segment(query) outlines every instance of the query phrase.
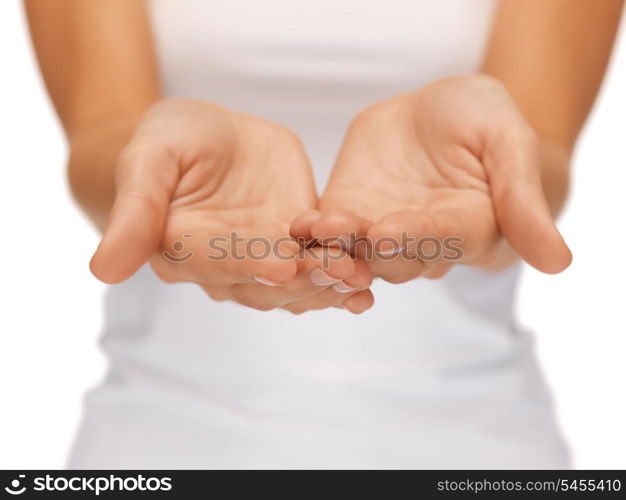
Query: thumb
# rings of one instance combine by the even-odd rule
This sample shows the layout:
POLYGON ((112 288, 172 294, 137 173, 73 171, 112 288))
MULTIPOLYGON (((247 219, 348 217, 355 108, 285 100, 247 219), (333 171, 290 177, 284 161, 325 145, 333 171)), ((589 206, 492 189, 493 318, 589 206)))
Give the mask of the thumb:
POLYGON ((500 129, 496 135, 487 139, 484 161, 490 185, 497 221, 502 233, 516 252, 533 267, 545 273, 558 273, 568 267, 572 259, 571 253, 555 224, 542 187, 541 178, 541 166, 538 142, 534 133, 525 123, 524 126, 500 129))
POLYGON ((90 269, 97 278, 106 283, 119 283, 129 278, 145 263, 159 247, 162 239, 171 195, 178 179, 177 165, 171 156, 164 151, 143 147, 129 146, 121 153, 116 169, 116 180, 117 192, 115 201, 109 216, 109 222, 102 239, 90 263, 90 269))

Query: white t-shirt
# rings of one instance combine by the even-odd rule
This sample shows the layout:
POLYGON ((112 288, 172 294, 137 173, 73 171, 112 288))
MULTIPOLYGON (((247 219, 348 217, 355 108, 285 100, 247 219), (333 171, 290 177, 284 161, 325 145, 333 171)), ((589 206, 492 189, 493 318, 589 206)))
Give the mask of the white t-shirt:
MULTIPOLYGON (((102 344, 111 363, 108 377, 87 396, 84 419, 70 461, 70 467, 106 468, 293 467, 566 468, 568 459, 554 421, 550 400, 532 353, 532 337, 516 328, 512 314, 518 268, 495 274, 459 266, 441 281, 419 279, 399 286, 377 281, 372 287, 377 300, 373 309, 357 317, 335 309, 295 316, 283 311, 260 312, 229 303, 214 303, 195 284, 162 284, 146 266, 132 279, 109 290, 106 305, 106 324, 102 344)), ((314 167, 318 186, 324 186, 350 117, 368 104, 421 86, 437 78, 478 71, 494 5, 490 0, 389 0, 382 2, 355 0, 268 0, 261 2, 250 0, 158 0, 151 3, 165 95, 206 99, 287 125, 301 135, 314 167)))

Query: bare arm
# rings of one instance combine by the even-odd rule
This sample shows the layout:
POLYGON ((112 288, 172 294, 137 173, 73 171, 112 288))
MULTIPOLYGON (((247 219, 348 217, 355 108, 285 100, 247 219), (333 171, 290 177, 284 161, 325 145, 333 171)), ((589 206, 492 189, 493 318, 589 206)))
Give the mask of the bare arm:
POLYGON ((610 55, 621 14, 623 0, 501 0, 495 16, 492 34, 484 62, 484 71, 500 80, 506 87, 524 115, 539 136, 543 163, 542 173, 544 189, 554 215, 560 211, 567 196, 569 173, 569 159, 579 133, 590 110, 602 81, 610 55))
POLYGON ((67 136, 70 150, 69 175, 73 194, 92 220, 103 230, 115 196, 114 172, 117 155, 128 141, 145 110, 159 98, 160 91, 147 11, 143 0, 108 0, 104 2, 87 2, 79 0, 24 0, 33 41, 44 79, 67 136))

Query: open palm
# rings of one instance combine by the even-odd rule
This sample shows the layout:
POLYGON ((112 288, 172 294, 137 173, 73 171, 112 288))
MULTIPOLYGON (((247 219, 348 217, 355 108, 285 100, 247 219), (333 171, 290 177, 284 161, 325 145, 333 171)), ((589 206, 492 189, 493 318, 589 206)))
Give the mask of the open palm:
POLYGON ((368 108, 355 118, 348 131, 330 179, 319 205, 320 214, 304 216, 292 225, 292 234, 309 231, 316 238, 327 239, 352 234, 367 235, 371 245, 381 241, 376 257, 400 252, 396 258, 373 258, 370 263, 375 274, 394 282, 406 281, 420 275, 441 277, 454 262, 482 266, 492 262, 507 242, 531 264, 549 273, 567 267, 570 253, 555 227, 541 188, 539 159, 534 135, 502 86, 488 77, 445 79, 412 94, 402 95, 368 108), (445 240, 452 238, 463 253, 442 253, 445 240), (442 246, 425 249, 419 246, 424 240, 439 241, 442 246), (432 260, 422 258, 426 253, 432 260), (306 229, 307 220, 312 226, 306 229))
MULTIPOLYGON (((287 129, 259 118, 226 110, 208 102, 172 99, 163 101, 149 111, 119 160, 117 197, 106 233, 92 261, 92 271, 104 281, 117 282, 127 278, 148 260, 161 279, 169 282, 188 281, 198 283, 216 300, 229 299, 260 310, 289 306, 300 301, 307 301, 307 309, 340 304, 347 297, 339 293, 326 293, 326 288, 355 275, 354 261, 345 253, 328 260, 328 269, 320 269, 324 259, 296 258, 300 247, 288 238, 288 228, 293 214, 315 206, 317 201, 309 164, 299 139, 287 129), (311 303, 311 298, 324 292, 326 297, 320 303, 311 303)), ((353 291, 369 287, 367 268, 356 277, 359 284, 353 291)), ((319 253, 329 251, 320 247, 319 253)))

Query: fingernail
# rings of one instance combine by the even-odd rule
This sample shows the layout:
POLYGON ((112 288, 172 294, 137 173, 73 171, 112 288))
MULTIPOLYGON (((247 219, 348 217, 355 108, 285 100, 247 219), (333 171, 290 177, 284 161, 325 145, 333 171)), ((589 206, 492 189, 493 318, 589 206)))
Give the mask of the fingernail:
POLYGON ((333 289, 338 292, 341 293, 349 293, 357 290, 359 289, 348 285, 343 281, 341 281, 333 285, 333 289))
POLYGON ((379 254, 386 257, 396 255, 402 252, 405 248, 406 247, 401 246, 399 247, 395 247, 391 249, 387 250, 381 250, 380 249, 379 254))
POLYGON ((281 284, 267 279, 261 276, 256 276, 255 275, 254 280, 262 284, 269 286, 281 286, 281 284))
POLYGON ((316 268, 310 273, 310 278, 313 283, 318 286, 323 286, 332 285, 342 280, 337 279, 330 276, 320 268, 316 268))

